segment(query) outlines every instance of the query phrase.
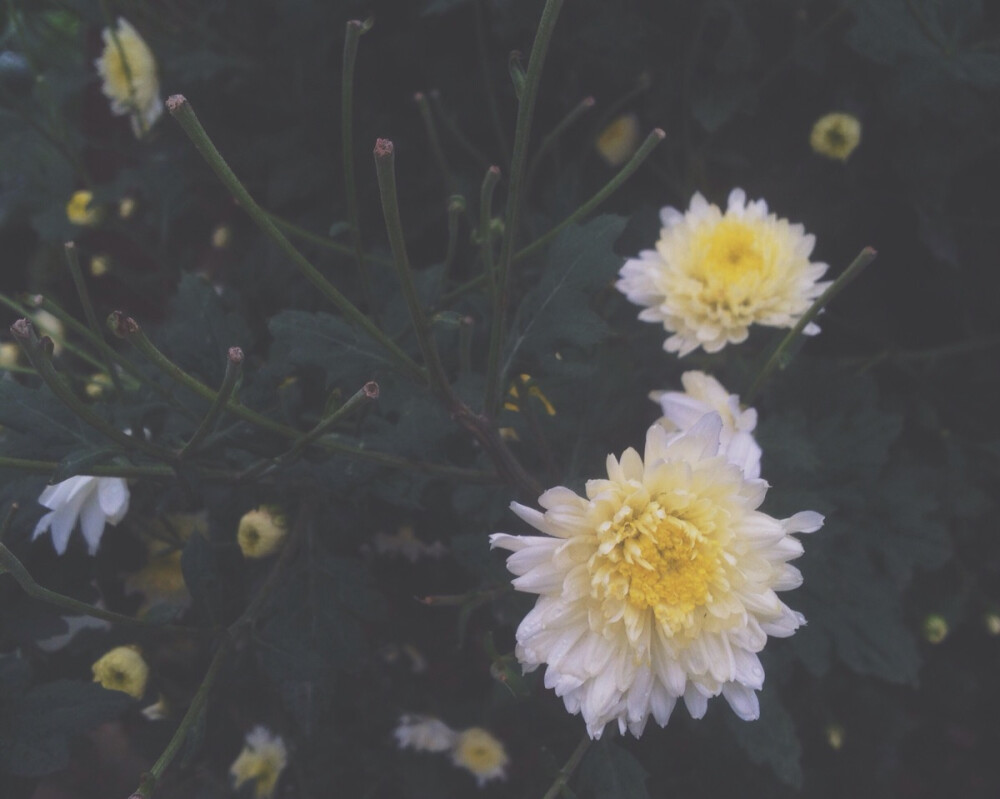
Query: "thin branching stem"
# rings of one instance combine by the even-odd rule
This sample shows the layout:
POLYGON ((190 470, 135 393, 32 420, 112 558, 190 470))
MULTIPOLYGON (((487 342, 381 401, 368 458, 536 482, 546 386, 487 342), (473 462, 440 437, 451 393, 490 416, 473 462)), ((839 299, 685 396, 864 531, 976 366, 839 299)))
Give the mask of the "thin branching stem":
POLYGON ((242 374, 242 365, 244 358, 244 352, 238 347, 231 347, 227 353, 227 362, 223 382, 208 411, 191 438, 178 453, 178 457, 183 460, 187 456, 196 451, 200 443, 214 428, 219 417, 228 405, 242 374))
POLYGON ((494 299, 485 398, 486 413, 491 416, 498 409, 501 390, 500 359, 505 331, 505 320, 509 299, 511 267, 523 199, 522 194, 532 122, 539 88, 542 70, 551 37, 564 0, 546 0, 531 51, 523 89, 519 100, 510 173, 510 179, 498 265, 498 290, 494 299))
POLYGON ((467 213, 467 204, 463 196, 457 194, 450 196, 447 209, 448 227, 448 241, 443 266, 444 279, 446 280, 451 269, 457 252, 460 223, 460 218, 467 213))
POLYGON ((865 247, 837 279, 820 295, 792 329, 782 339, 773 350, 757 374, 745 395, 744 403, 751 404, 756 397, 760 389, 775 369, 782 365, 788 351, 792 344, 821 311, 826 306, 873 262, 877 256, 877 252, 871 247, 865 247))
POLYGON ((443 148, 440 139, 429 102, 424 92, 416 92, 414 96, 428 140, 432 155, 442 176, 449 194, 456 194, 458 190, 458 184, 449 164, 443 148))
MULTIPOLYGON (((38 294, 30 300, 35 307, 31 307, 11 299, 0 293, 0 303, 8 307, 26 318, 31 319, 37 310, 46 310, 51 312, 64 323, 69 315, 60 309, 62 315, 56 313, 45 306, 44 301, 36 302, 38 294)), ((57 343, 73 354, 89 364, 94 368, 100 370, 104 368, 104 364, 99 360, 63 337, 61 337, 57 343)), ((81 325, 82 329, 87 330, 85 326, 81 325)))
POLYGON ((526 188, 530 190, 534 183, 534 178, 544 158, 553 148, 563 134, 584 114, 594 107, 596 100, 589 95, 582 100, 562 118, 544 138, 535 154, 532 158, 527 170, 525 181, 526 188))
POLYGON ((585 733, 550 787, 544 795, 542 799, 557 799, 567 785, 569 780, 572 776, 592 742, 588 734, 585 733))
POLYGON ((487 171, 481 186, 480 199, 479 239, 485 274, 491 288, 494 298, 497 290, 497 279, 493 248, 493 240, 492 221, 493 217, 492 206, 493 194, 501 176, 500 168, 492 165, 487 171))
POLYGON ((516 262, 527 257, 543 248, 570 225, 585 217, 598 207, 620 187, 638 168, 649 156, 658 144, 664 140, 665 132, 658 128, 649 134, 644 142, 632 157, 607 184, 563 221, 536 240, 516 253, 512 259, 516 262))
POLYGON ((279 247, 292 261, 299 270, 345 317, 350 323, 360 328, 387 351, 405 374, 419 382, 426 382, 426 372, 331 283, 294 247, 266 213, 258 205, 223 158, 202 126, 189 102, 181 95, 174 95, 167 100, 167 107, 221 181, 252 219, 279 247))
POLYGON ((475 0, 477 46, 481 69, 483 73, 484 88, 495 132, 502 157, 505 163, 510 163, 510 149, 506 139, 489 62, 486 35, 486 26, 484 18, 483 5, 484 0, 475 0))
POLYGON ((370 18, 363 22, 358 20, 349 20, 346 24, 345 40, 343 54, 341 93, 341 138, 346 200, 349 223, 362 293, 369 313, 374 311, 371 283, 362 242, 358 196, 355 175, 355 158, 353 140, 353 105, 355 64, 361 36, 373 27, 374 20, 370 18))
MULTIPOLYGON (((102 330, 99 326, 79 262, 79 255, 74 242, 67 242, 64 246, 68 267, 80 300, 88 326, 95 337, 102 337, 102 330)), ((112 382, 119 400, 123 397, 124 393, 118 374, 105 350, 99 350, 99 355, 103 359, 108 374, 112 382)))

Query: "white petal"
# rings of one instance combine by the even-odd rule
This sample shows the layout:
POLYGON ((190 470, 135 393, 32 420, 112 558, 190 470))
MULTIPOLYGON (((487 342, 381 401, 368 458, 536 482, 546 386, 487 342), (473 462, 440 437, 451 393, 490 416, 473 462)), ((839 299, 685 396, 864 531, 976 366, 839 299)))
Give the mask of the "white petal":
POLYGON ((724 684, 722 691, 723 695, 733 710, 739 718, 749 721, 758 719, 760 714, 759 701, 755 692, 745 686, 732 682, 724 684))
POLYGON ((81 529, 88 546, 88 551, 90 555, 96 554, 105 526, 105 515, 96 497, 92 497, 82 506, 80 517, 81 529))
POLYGON ((100 506, 110 524, 115 525, 126 515, 129 506, 130 494, 126 481, 121 478, 99 478, 97 482, 97 490, 100 506))

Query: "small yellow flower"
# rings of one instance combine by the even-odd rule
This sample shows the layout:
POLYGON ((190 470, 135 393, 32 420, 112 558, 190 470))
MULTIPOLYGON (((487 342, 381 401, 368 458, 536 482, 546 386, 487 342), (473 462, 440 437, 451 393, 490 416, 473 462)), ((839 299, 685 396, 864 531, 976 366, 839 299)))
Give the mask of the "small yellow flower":
POLYGON ((274 795, 281 774, 287 764, 287 749, 281 737, 259 724, 246 735, 246 744, 230 768, 230 772, 237 790, 247 782, 252 782, 256 799, 268 799, 274 795))
POLYGON ((994 612, 990 612, 985 615, 983 621, 988 634, 992 636, 1000 636, 1000 614, 994 612))
POLYGON ((146 598, 138 612, 140 617, 155 605, 182 609, 191 606, 191 597, 184 580, 181 564, 183 544, 194 534, 206 535, 208 526, 206 512, 170 514, 162 519, 152 520, 145 525, 144 536, 147 540, 147 561, 143 568, 127 577, 125 583, 126 594, 141 593, 146 598))
POLYGON ((132 196, 127 196, 122 198, 119 202, 118 212, 119 216, 122 220, 126 220, 132 217, 137 209, 137 201, 132 196))
POLYGON ((88 227, 97 225, 103 217, 103 212, 100 207, 93 205, 93 193, 88 190, 77 190, 71 197, 66 207, 66 212, 68 220, 75 225, 88 227))
POLYGON ((109 651, 92 665, 93 679, 107 689, 125 692, 136 699, 140 699, 144 695, 149 675, 149 667, 136 646, 119 646, 109 651))
POLYGON ((84 391, 87 396, 92 399, 98 399, 107 393, 113 384, 108 374, 104 373, 94 373, 90 378, 85 386, 84 391))
POLYGON ((39 310, 34 312, 31 316, 32 321, 41 335, 49 336, 53 343, 53 354, 57 356, 62 352, 65 335, 65 330, 61 321, 51 313, 43 310, 39 310))
POLYGON ((810 144, 813 150, 818 154, 828 158, 845 162, 860 143, 861 137, 861 123, 855 116, 845 113, 829 113, 817 120, 812 129, 810 137, 810 144))
POLYGON ((505 771, 509 758, 502 743, 486 730, 478 727, 473 727, 459 733, 452 750, 452 760, 454 764, 469 771, 475 778, 480 788, 491 779, 504 779, 506 775, 505 771))
POLYGON ((518 383, 527 388, 527 395, 536 399, 542 404, 547 415, 552 416, 556 414, 555 408, 537 385, 529 374, 521 373, 516 381, 512 384, 508 392, 508 398, 504 404, 504 409, 519 412, 521 408, 518 402, 520 395, 518 387, 518 383))
POLYGON ((938 614, 931 614, 925 618, 923 625, 924 638, 930 643, 935 645, 943 642, 949 633, 949 626, 945 618, 938 614))
POLYGON ((284 517, 273 508, 263 506, 247 513, 240 520, 237 537, 238 544, 244 556, 255 559, 267 557, 276 553, 281 547, 287 535, 287 529, 284 517))
POLYGON ((639 121, 635 114, 630 113, 619 116, 606 127, 598 136, 595 145, 600 156, 611 166, 619 166, 628 160, 638 148, 640 140, 640 132, 639 121))
POLYGON ((110 270, 111 260, 107 254, 97 254, 90 259, 89 268, 91 275, 95 277, 102 277, 110 270))
POLYGON ((843 747, 845 736, 845 730, 840 724, 830 724, 826 729, 826 736, 828 744, 834 751, 838 751, 843 747))
POLYGON ((213 248, 222 250, 226 249, 230 246, 232 239, 232 229, 227 225, 219 225, 212 231, 211 238, 211 243, 213 248))
POLYGON ((0 368, 7 368, 17 366, 19 362, 20 354, 20 346, 11 342, 3 342, 0 346, 0 368))
POLYGON ((120 16, 115 31, 107 27, 102 33, 104 48, 100 58, 95 61, 96 68, 103 80, 102 91, 111 102, 111 112, 118 116, 129 115, 132 128, 137 138, 144 136, 162 114, 164 105, 161 97, 155 57, 146 43, 132 25, 120 16))

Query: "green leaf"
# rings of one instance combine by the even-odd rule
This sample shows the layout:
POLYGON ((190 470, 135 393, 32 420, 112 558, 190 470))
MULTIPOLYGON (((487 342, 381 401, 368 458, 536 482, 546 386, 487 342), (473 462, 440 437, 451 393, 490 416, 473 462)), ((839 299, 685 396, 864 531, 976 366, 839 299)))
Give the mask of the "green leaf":
POLYGON ((781 781, 796 788, 801 787, 803 779, 801 763, 802 748, 795 730, 794 722, 781 700, 775 687, 768 685, 758 694, 760 702, 760 718, 755 721, 744 721, 733 714, 727 714, 727 724, 751 761, 769 767, 781 781))
POLYGON ((647 773, 632 754, 620 746, 605 739, 590 746, 580 767, 577 785, 582 796, 598 799, 648 799, 649 795, 646 787, 647 773))
POLYGON ((129 696, 121 692, 107 690, 95 683, 65 680, 59 680, 30 689, 5 708, 0 720, 0 771, 19 776, 40 776, 58 771, 66 766, 69 760, 69 747, 71 738, 117 716, 134 702, 129 696))
POLYGON ((568 347, 585 354, 608 336, 608 326, 590 307, 593 294, 612 280, 622 263, 622 258, 613 252, 613 245, 624 229, 625 218, 603 214, 582 226, 572 226, 559 235, 550 249, 545 267, 535 288, 527 294, 518 309, 504 360, 503 373, 507 375, 520 355, 529 355, 550 365, 559 364, 555 354, 562 348, 568 347))

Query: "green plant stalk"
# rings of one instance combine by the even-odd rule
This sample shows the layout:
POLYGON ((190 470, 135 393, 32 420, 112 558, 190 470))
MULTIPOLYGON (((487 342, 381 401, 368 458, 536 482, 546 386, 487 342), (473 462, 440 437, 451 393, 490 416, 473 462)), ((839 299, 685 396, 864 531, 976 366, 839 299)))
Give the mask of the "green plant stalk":
POLYGON ((556 799, 563 791, 572 775, 575 771, 592 742, 586 732, 563 767, 559 772, 555 780, 545 794, 542 799, 556 799))
POLYGON ((152 457, 169 462, 175 459, 172 453, 147 441, 140 436, 133 436, 118 429, 94 412, 78 398, 56 371, 35 332, 33 325, 26 320, 19 320, 10 327, 12 332, 41 378, 58 398, 83 421, 108 438, 128 450, 138 450, 152 457))
POLYGON ((542 236, 515 254, 513 258, 514 262, 520 261, 541 249, 568 227, 586 216, 598 207, 609 197, 633 174, 665 137, 664 131, 658 128, 649 134, 644 142, 632 157, 607 184, 569 216, 542 236))
POLYGON ((368 382, 334 412, 321 420, 316 426, 295 440, 288 451, 272 459, 264 459, 245 471, 242 478, 249 480, 271 472, 275 469, 293 462, 299 458, 305 449, 328 431, 336 423, 350 414, 360 406, 378 398, 379 390, 377 383, 368 382))
POLYGON ((223 410, 227 407, 242 373, 242 365, 244 358, 243 351, 237 347, 231 347, 228 352, 225 372, 222 384, 203 420, 190 439, 178 453, 178 457, 183 460, 186 456, 195 451, 206 435, 213 430, 217 421, 223 410))
POLYGON ((342 157, 345 181, 345 194, 353 246, 363 296, 370 314, 374 311, 371 283, 363 249, 357 189, 355 177, 353 134, 353 112, 354 74, 358 49, 361 36, 372 28, 374 20, 370 18, 365 21, 349 20, 346 25, 342 67, 341 96, 341 125, 342 157))
MULTIPOLYGON (((309 242, 349 257, 355 257, 355 251, 353 247, 339 243, 328 237, 317 234, 291 222, 271 212, 263 211, 278 228, 285 232, 309 242)), ((391 261, 369 253, 364 253, 365 261, 391 267, 391 261)))
MULTIPOLYGON (((96 369, 101 370, 105 368, 104 364, 83 350, 63 338, 58 343, 70 352, 86 362, 96 369)), ((42 305, 34 308, 28 307, 9 298, 0 293, 0 302, 26 318, 31 319, 34 312, 40 308, 44 310, 49 310, 44 305, 44 300, 42 305)), ((65 319, 57 314, 53 314, 58 316, 65 323, 65 319)), ((63 315, 68 316, 63 310, 63 315)))
POLYGON ((490 166, 490 159, 472 143, 444 110, 439 93, 435 89, 427 93, 431 103, 438 118, 460 146, 465 149, 468 155, 485 167, 490 166))
MULTIPOLYGON (((327 451, 376 463, 391 468, 427 473, 442 477, 476 483, 493 483, 499 481, 497 475, 482 471, 420 461, 413 461, 387 453, 368 450, 363 447, 349 445, 322 436, 314 443, 327 451)), ((209 401, 214 401, 216 392, 179 368, 159 351, 145 335, 134 320, 112 314, 109 322, 158 368, 181 385, 209 401)), ((239 418, 277 435, 296 440, 302 435, 301 431, 274 421, 250 409, 231 398, 226 406, 228 411, 239 418)))
POLYGON ((495 300, 497 289, 497 277, 493 250, 492 219, 492 200, 496 186, 502 176, 499 167, 491 166, 487 171, 481 186, 480 197, 480 209, 479 232, 480 246, 484 267, 484 272, 491 288, 491 292, 495 300))
POLYGON ((489 282, 490 274, 485 271, 453 289, 442 297, 440 303, 440 307, 446 307, 451 304, 456 300, 489 282))
POLYGON ((751 404, 764 383, 779 365, 785 353, 794 341, 798 338, 809 323, 813 321, 823 308, 828 304, 870 265, 878 255, 872 247, 865 247, 844 271, 814 302, 793 328, 783 338, 773 350, 756 376, 745 395, 744 403, 751 404))
POLYGON ((412 268, 408 258, 399 209, 394 164, 394 145, 390 140, 378 139, 374 149, 374 156, 384 218, 396 271, 410 315, 419 346, 429 373, 431 385, 450 406, 455 404, 449 381, 434 343, 429 323, 414 285, 412 268))
MULTIPOLYGON (((68 267, 80 300, 88 326, 95 337, 101 337, 102 335, 84 279, 80 265, 78 252, 74 242, 67 242, 64 246, 68 267)), ((112 382, 119 400, 124 396, 124 391, 117 373, 110 359, 104 351, 100 349, 99 353, 103 360, 108 374, 112 382)))
POLYGON ((443 265, 444 277, 446 281, 456 256, 460 221, 460 217, 465 213, 467 208, 465 200, 461 195, 453 195, 449 200, 447 211, 448 223, 448 242, 443 265))
POLYGON ((360 328, 387 351, 407 375, 421 383, 427 380, 426 372, 418 365, 315 268, 289 241, 271 219, 254 200, 225 161, 204 129, 189 102, 181 95, 173 95, 167 101, 167 107, 220 180, 263 232, 267 234, 292 261, 299 270, 345 317, 352 324, 360 328))
POLYGON ((444 179, 449 194, 458 194, 458 184, 449 165, 439 137, 427 96, 422 92, 416 92, 414 96, 429 142, 432 155, 444 179))
MULTIPOLYGON (((24 591, 33 598, 64 609, 78 615, 84 615, 126 627, 152 629, 189 633, 201 633, 205 631, 198 628, 164 624, 142 620, 100 608, 43 587, 37 583, 17 557, 2 543, 0 543, 0 574, 9 573, 24 591)), ((12 508, 5 521, 5 530, 14 509, 12 508)))
MULTIPOLYGON (((172 479, 176 477, 176 473, 172 467, 164 465, 123 465, 92 465, 87 467, 86 474, 90 476, 134 478, 167 479, 172 479)), ((8 468, 30 473, 49 475, 55 472, 60 466, 59 462, 17 458, 2 456, 0 460, 0 468, 8 468)))
POLYGON ((486 414, 492 416, 498 409, 501 392, 500 360, 506 323, 505 317, 509 300, 511 266, 522 204, 522 193, 532 121, 544 62, 553 30, 564 0, 546 0, 532 47, 523 90, 518 106, 510 174, 510 180, 498 266, 498 290, 494 299, 490 339, 485 399, 486 414))
POLYGON ((525 179, 525 186, 530 189, 533 185, 535 175, 545 155, 551 150, 562 135, 568 129, 585 113, 594 107, 596 101, 593 97, 589 96, 582 100, 572 109, 556 125, 543 139, 537 151, 533 157, 527 169, 527 175, 525 179))
POLYGON ((481 69, 483 73, 484 88, 497 139, 504 162, 509 163, 510 159, 510 150, 505 137, 494 85, 489 67, 485 20, 483 14, 483 0, 475 0, 477 46, 481 69))

